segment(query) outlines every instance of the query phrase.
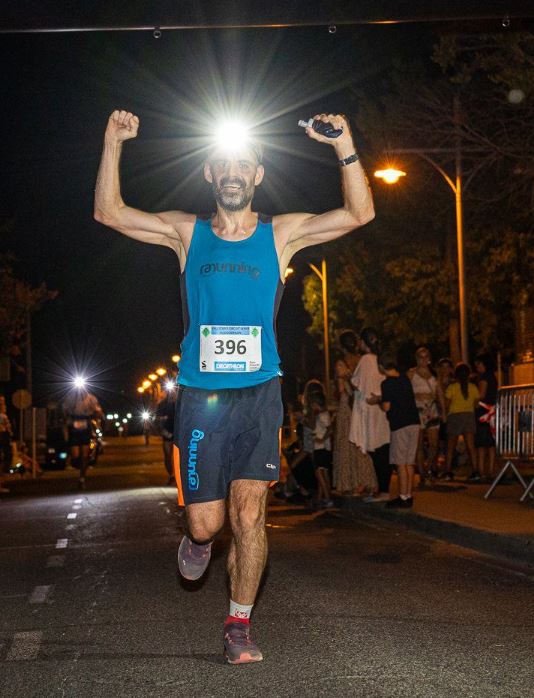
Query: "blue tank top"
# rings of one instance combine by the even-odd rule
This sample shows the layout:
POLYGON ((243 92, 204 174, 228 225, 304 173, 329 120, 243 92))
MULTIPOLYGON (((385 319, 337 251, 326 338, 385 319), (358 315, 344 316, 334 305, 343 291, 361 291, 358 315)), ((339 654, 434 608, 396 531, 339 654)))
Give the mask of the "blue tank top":
POLYGON ((180 278, 184 329, 179 377, 180 385, 211 390, 250 387, 267 381, 281 374, 279 367, 280 361, 277 349, 275 322, 284 287, 280 279, 279 263, 275 247, 271 220, 260 215, 256 229, 250 237, 237 241, 223 240, 213 232, 210 219, 197 218, 194 228, 185 268, 180 278))

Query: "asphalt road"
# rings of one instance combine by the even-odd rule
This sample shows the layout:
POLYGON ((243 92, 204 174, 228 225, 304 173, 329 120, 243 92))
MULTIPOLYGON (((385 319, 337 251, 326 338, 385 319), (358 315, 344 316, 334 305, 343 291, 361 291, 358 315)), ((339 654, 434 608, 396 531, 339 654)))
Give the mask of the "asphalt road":
POLYGON ((273 696, 456 697, 534 697, 532 658, 534 651, 534 579, 452 546, 391 528, 342 519, 334 512, 311 514, 298 507, 289 508, 274 501, 269 512, 270 561, 252 624, 266 660, 256 665, 230 666, 222 658, 221 628, 228 609, 225 571, 226 533, 217 541, 210 569, 202 583, 186 584, 177 575, 176 552, 182 528, 173 488, 167 487, 157 448, 114 446, 91 474, 88 490, 79 494, 71 477, 17 488, 0 501, 0 695, 12 698, 61 697, 273 696))

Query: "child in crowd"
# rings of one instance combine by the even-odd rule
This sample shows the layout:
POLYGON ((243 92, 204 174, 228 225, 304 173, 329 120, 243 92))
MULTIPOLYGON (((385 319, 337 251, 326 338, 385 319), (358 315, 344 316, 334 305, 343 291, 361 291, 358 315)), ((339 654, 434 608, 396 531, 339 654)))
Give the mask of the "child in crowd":
POLYGON ((479 400, 479 392, 477 387, 469 381, 471 371, 469 366, 464 363, 458 363, 455 369, 455 381, 448 386, 445 393, 448 414, 447 419, 447 437, 446 480, 453 481, 452 463, 459 437, 463 436, 470 460, 472 469, 476 469, 476 455, 474 443, 475 421, 475 410, 479 400))
POLYGON ((387 376, 381 386, 381 396, 373 395, 370 399, 375 404, 380 404, 381 409, 386 412, 391 431, 390 452, 390 463, 396 466, 398 475, 398 497, 388 501, 385 507, 398 508, 411 508, 413 504, 413 485, 420 426, 420 418, 411 381, 406 374, 400 374, 396 358, 393 353, 384 351, 378 356, 379 369, 387 376))
POLYGON ((324 395, 317 394, 313 397, 311 405, 314 421, 313 438, 314 436, 313 449, 313 459, 315 474, 317 482, 317 503, 319 507, 330 508, 334 505, 331 495, 330 480, 329 472, 331 468, 332 460, 332 422, 330 414, 326 407, 326 401, 324 395))

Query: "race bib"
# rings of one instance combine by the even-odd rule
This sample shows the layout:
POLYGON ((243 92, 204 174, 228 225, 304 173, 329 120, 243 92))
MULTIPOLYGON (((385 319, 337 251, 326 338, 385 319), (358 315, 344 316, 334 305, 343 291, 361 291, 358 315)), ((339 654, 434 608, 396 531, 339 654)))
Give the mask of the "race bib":
POLYGON ((73 422, 73 429, 78 430, 84 430, 88 428, 88 420, 84 419, 75 419, 73 422))
POLYGON ((222 372, 226 373, 259 371, 262 361, 261 348, 261 326, 236 326, 200 325, 200 372, 222 372))

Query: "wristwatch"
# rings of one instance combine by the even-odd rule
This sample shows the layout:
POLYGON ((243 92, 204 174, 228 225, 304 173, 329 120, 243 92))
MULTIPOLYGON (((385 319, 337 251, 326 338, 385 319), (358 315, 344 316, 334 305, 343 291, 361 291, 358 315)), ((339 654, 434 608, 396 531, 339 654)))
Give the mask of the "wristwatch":
POLYGON ((359 156, 357 153, 353 153, 353 154, 345 158, 338 161, 341 167, 342 166, 346 166, 359 160, 359 156))

